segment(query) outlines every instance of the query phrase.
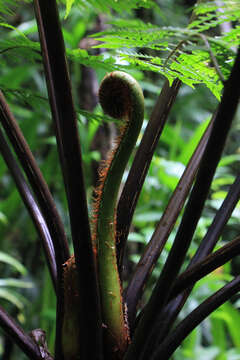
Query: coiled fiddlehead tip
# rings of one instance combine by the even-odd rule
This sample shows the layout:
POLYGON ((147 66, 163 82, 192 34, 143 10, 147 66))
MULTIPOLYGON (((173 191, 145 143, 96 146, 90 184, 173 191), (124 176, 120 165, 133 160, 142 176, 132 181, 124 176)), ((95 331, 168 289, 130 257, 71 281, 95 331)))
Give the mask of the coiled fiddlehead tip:
POLYGON ((119 71, 114 71, 114 72, 107 74, 102 81, 99 90, 99 101, 102 107, 104 112, 108 115, 118 119, 122 118, 130 113, 133 104, 133 91, 140 93, 143 98, 142 91, 135 79, 131 76, 126 73, 119 71))

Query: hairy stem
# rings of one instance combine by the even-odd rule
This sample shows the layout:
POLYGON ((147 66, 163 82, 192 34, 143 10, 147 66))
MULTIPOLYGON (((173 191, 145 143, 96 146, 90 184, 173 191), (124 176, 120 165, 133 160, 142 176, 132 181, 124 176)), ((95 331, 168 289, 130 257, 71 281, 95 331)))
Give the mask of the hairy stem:
POLYGON ((101 105, 105 113, 113 117, 123 120, 115 149, 111 153, 109 159, 105 162, 100 174, 101 178, 100 185, 97 190, 97 198, 95 205, 93 240, 96 249, 100 284, 100 288, 103 317, 103 321, 106 326, 107 340, 119 353, 123 353, 128 343, 128 333, 124 317, 124 311, 122 302, 121 287, 117 265, 116 250, 116 207, 117 197, 123 173, 141 128, 144 114, 144 101, 142 91, 136 81, 130 76, 122 72, 117 71, 107 75, 103 80, 99 90, 99 97, 101 105))

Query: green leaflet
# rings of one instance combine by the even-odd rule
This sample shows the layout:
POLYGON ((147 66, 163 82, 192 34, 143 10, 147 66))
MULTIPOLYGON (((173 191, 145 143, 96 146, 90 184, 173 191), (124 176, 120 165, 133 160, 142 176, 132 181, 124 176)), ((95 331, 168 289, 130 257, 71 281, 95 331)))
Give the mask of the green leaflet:
POLYGON ((92 11, 104 13, 110 13, 111 9, 119 13, 128 12, 129 12, 134 9, 141 7, 149 8, 155 6, 153 0, 100 0, 102 1, 96 0, 90 0, 86 1, 82 0, 61 0, 61 2, 66 4, 66 14, 65 16, 67 17, 70 11, 73 4, 73 3, 84 9, 88 8, 92 10, 92 11))
POLYGON ((20 274, 25 275, 27 271, 25 267, 17 260, 13 257, 1 251, 0 252, 0 262, 2 262, 10 265, 16 269, 20 274))
MULTIPOLYGON (((219 101, 223 86, 212 60, 213 55, 225 79, 229 76, 234 57, 234 51, 230 46, 238 46, 240 42, 240 28, 237 24, 238 14, 240 17, 240 5, 238 4, 227 10, 225 18, 213 16, 212 13, 203 14, 193 28, 165 27, 160 27, 150 24, 146 24, 140 21, 122 20, 115 20, 112 27, 92 36, 103 43, 96 46, 111 49, 111 53, 97 55, 90 55, 86 50, 77 48, 66 49, 68 60, 97 69, 101 68, 106 71, 123 70, 134 68, 141 70, 157 72, 167 78, 171 84, 174 78, 178 78, 188 86, 193 87, 199 84, 205 84, 219 101), (229 32, 218 37, 205 36, 205 42, 200 34, 207 28, 213 28, 227 20, 235 21, 236 25, 229 32)), ((28 62, 36 62, 40 57, 40 50, 39 43, 31 40, 18 30, 14 28, 14 32, 9 33, 9 36, 3 37, 0 41, 0 52, 4 54, 4 58, 0 58, 0 65, 5 57, 15 58, 22 64, 22 60, 28 59, 28 62)), ((8 23, 1 23, 1 27, 9 27, 8 23)))
POLYGON ((67 18, 71 10, 72 6, 75 1, 76 0, 66 0, 66 8, 65 19, 67 18))

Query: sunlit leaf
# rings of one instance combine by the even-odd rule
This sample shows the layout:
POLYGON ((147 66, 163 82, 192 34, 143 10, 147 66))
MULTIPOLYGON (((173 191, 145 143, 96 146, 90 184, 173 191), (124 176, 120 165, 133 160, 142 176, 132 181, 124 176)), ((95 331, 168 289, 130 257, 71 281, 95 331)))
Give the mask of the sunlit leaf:
POLYGON ((2 262, 10 265, 16 269, 17 271, 23 275, 26 275, 27 270, 26 269, 20 262, 13 257, 1 251, 0 252, 0 262, 2 262))

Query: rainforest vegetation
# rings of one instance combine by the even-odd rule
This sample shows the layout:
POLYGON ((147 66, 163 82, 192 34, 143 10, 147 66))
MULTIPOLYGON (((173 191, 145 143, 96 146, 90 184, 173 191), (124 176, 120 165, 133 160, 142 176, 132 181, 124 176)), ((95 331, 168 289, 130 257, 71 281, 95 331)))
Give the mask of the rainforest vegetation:
POLYGON ((240 360, 240 354, 240 275, 240 171, 240 115, 239 111, 240 85, 240 0, 205 1, 201 0, 0 0, 0 301, 0 358, 4 360, 44 359, 49 360, 187 360, 240 360))

